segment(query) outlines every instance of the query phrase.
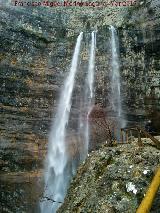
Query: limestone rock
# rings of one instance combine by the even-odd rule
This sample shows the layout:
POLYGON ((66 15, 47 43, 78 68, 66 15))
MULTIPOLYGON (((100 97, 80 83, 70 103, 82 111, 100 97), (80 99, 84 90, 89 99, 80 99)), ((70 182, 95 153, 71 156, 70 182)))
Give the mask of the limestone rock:
MULTIPOLYGON (((142 148, 138 147, 137 142, 125 145, 117 145, 117 147, 108 147, 104 146, 100 149, 91 153, 86 161, 78 170, 77 174, 71 183, 65 200, 63 204, 58 211, 58 213, 68 213, 72 212, 75 213, 79 212, 84 213, 92 212, 96 213, 111 212, 135 212, 136 209, 145 195, 146 190, 150 183, 157 167, 160 163, 160 151, 158 150, 150 144, 146 145, 142 148), (142 159, 138 162, 137 159, 142 159)), ((159 198, 159 194, 157 194, 157 197, 152 208, 152 212, 158 212, 160 207, 158 202, 159 198)))

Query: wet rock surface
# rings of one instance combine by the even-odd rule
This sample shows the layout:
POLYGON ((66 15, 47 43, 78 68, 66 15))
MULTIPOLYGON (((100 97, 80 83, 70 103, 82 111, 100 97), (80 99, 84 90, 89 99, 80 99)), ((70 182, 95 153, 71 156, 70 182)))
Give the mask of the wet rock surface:
POLYGON ((122 60, 121 62, 122 78, 122 86, 124 94, 124 105, 129 105, 130 106, 127 110, 130 115, 131 120, 134 120, 132 114, 137 115, 137 118, 142 121, 143 116, 149 117, 149 115, 152 115, 152 120, 154 120, 156 127, 159 131, 160 127, 156 122, 154 117, 159 116, 160 108, 160 77, 159 66, 160 60, 158 51, 160 44, 160 27, 159 22, 160 8, 159 1, 152 1, 148 0, 146 1, 140 0, 138 6, 134 8, 130 8, 127 15, 123 25, 119 31, 120 41, 120 52, 122 60), (125 90, 127 87, 127 92, 125 90))
POLYGON ((0 196, 1 203, 0 210, 2 212, 15 212, 19 213, 26 212, 30 212, 32 213, 37 212, 37 201, 41 196, 42 194, 40 181, 38 181, 42 176, 42 171, 38 170, 33 170, 30 172, 11 172, 1 173, 0 176, 0 183, 1 181, 0 188, 1 193, 0 196))
MULTIPOLYGON (((63 204, 58 211, 58 213, 83 212, 87 213, 92 212, 98 213, 102 212, 106 212, 110 213, 115 212, 124 212, 131 213, 135 212, 140 203, 143 198, 147 188, 151 181, 155 171, 157 167, 160 163, 160 151, 151 145, 149 141, 145 139, 145 144, 143 148, 141 148, 137 145, 137 141, 130 144, 120 145, 115 146, 117 147, 106 147, 105 145, 98 150, 91 153, 85 163, 79 167, 76 177, 73 180, 68 191, 66 198, 63 204)), ((151 212, 158 212, 160 207, 159 204, 159 197, 160 199, 159 192, 152 208, 151 212)))
POLYGON ((69 42, 55 39, 54 34, 57 33, 54 23, 58 23, 58 21, 53 21, 56 17, 54 12, 52 17, 43 10, 37 10, 26 8, 17 9, 12 7, 0 7, 0 29, 1 33, 0 40, 1 45, 0 62, 0 81, 2 86, 1 95, 1 118, 0 124, 1 130, 0 153, 0 196, 1 204, 0 211, 3 212, 39 212, 35 210, 38 200, 40 199, 42 184, 39 183, 40 178, 43 176, 41 170, 44 166, 43 162, 45 157, 46 151, 48 134, 54 109, 53 105, 56 106, 56 101, 65 75, 63 74, 70 60, 73 49, 68 47, 76 40, 71 36, 69 42), (61 63, 68 53, 68 59, 61 63), (59 52, 59 45, 63 50, 59 52))

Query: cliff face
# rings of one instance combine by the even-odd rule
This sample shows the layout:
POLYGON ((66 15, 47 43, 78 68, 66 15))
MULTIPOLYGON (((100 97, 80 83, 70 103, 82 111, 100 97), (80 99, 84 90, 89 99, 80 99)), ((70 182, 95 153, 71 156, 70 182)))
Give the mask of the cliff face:
MULTIPOLYGON (((39 179, 42 175, 43 161, 46 153, 47 141, 52 118, 56 109, 59 93, 69 67, 75 44, 76 38, 80 31, 84 31, 86 36, 83 43, 84 47, 88 41, 87 37, 88 33, 98 28, 96 66, 97 71, 96 84, 96 99, 106 107, 107 95, 105 101, 103 98, 109 89, 108 78, 110 54, 108 25, 112 24, 117 26, 119 30, 120 42, 120 50, 122 62, 121 73, 122 79, 124 100, 123 105, 128 117, 134 112, 138 115, 145 115, 146 105, 150 107, 154 104, 157 108, 159 105, 159 76, 158 72, 160 64, 160 59, 158 54, 159 40, 159 29, 158 6, 156 6, 156 1, 148 2, 140 6, 127 12, 127 8, 105 7, 107 8, 52 8, 16 7, 4 6, 0 8, 0 41, 1 45, 0 60, 0 79, 2 88, 1 93, 1 120, 0 118, 1 132, 0 152, 1 154, 0 163, 1 171, 0 176, 1 184, 0 189, 1 193, 2 209, 6 212, 33 212, 35 204, 41 194, 39 179), (137 33, 132 31, 134 25, 138 29, 145 28, 149 25, 150 31, 145 30, 137 33), (146 97, 151 95, 156 93, 156 97, 152 97, 149 103, 146 97), (145 14, 145 20, 141 15, 137 21, 136 13, 141 14, 145 14), (139 61, 138 66, 135 62, 139 61), (151 34, 145 34, 151 31, 151 34)), ((84 50, 81 57, 84 64, 87 64, 86 52, 84 50)))
MULTIPOLYGON (((120 66, 121 78, 122 107, 124 116, 127 120, 129 126, 140 122, 143 125, 144 120, 149 118, 154 122, 154 127, 159 133, 160 127, 158 120, 160 117, 160 70, 160 59, 159 55, 160 37, 160 27, 159 22, 160 6, 158 1, 139 1, 139 5, 135 7, 130 7, 127 14, 124 15, 123 19, 123 23, 117 30, 119 37, 120 66)), ((106 103, 110 103, 110 98, 108 94, 110 90, 109 74, 111 70, 110 59, 111 61, 110 47, 110 34, 107 26, 98 26, 97 50, 96 63, 98 72, 97 73, 98 77, 97 84, 97 100, 103 104, 106 108, 106 103)))
MULTIPOLYGON (((79 212, 83 213, 88 212, 101 213, 105 212, 110 213, 118 213, 123 212, 130 213, 135 212, 141 202, 154 174, 154 171, 160 162, 160 151, 155 148, 150 146, 150 141, 144 141, 146 145, 142 148, 138 147, 137 142, 132 140, 132 144, 119 145, 116 147, 105 147, 105 145, 98 150, 91 153, 85 163, 79 167, 76 177, 72 181, 63 205, 62 205, 58 211, 58 213, 75 213, 79 212)), ((160 196, 158 195, 154 202, 151 212, 158 213, 159 209, 159 200, 160 196)))
POLYGON ((160 125, 157 121, 160 115, 160 70, 159 72, 160 64, 159 50, 160 46, 160 28, 159 19, 160 9, 160 5, 158 1, 140 1, 140 6, 130 9, 126 18, 123 25, 120 30, 120 44, 122 63, 122 87, 127 88, 127 91, 124 91, 124 100, 126 106, 130 106, 126 109, 130 114, 134 114, 142 117, 145 116, 150 117, 153 121, 158 132, 160 129, 160 125))
POLYGON ((2 204, 1 208, 6 212, 34 212, 34 207, 40 195, 40 187, 37 182, 38 178, 42 176, 42 172, 39 170, 43 168, 43 162, 46 151, 47 138, 53 112, 53 105, 56 106, 56 102, 64 76, 64 72, 69 63, 75 40, 71 35, 69 40, 64 38, 60 28, 56 27, 60 25, 56 14, 47 14, 47 10, 36 10, 23 8, 19 9, 5 7, 0 9, 1 31, 1 35, 0 39, 1 45, 1 52, 0 56, 1 62, 1 83, 2 87, 1 94, 1 141, 0 145, 1 159, 0 161, 1 171, 0 177, 1 181, 1 200, 2 204), (67 56, 67 60, 63 59, 67 56))

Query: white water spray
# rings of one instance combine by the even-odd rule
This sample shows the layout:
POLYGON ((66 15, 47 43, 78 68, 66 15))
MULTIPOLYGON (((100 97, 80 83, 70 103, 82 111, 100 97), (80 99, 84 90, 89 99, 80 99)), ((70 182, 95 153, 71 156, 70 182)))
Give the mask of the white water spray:
POLYGON ((94 80, 95 62, 95 58, 96 40, 96 33, 94 30, 91 35, 91 43, 89 57, 88 73, 87 77, 86 86, 86 94, 85 94, 87 106, 87 120, 85 126, 84 132, 85 136, 85 153, 88 154, 89 139, 90 131, 89 125, 88 116, 92 107, 94 96, 94 80))
MULTIPOLYGON (((120 72, 120 68, 119 51, 119 42, 118 35, 116 29, 112 26, 110 26, 111 37, 111 41, 112 59, 112 67, 111 84, 111 88, 112 92, 111 97, 111 101, 113 109, 113 110, 116 114, 117 119, 118 123, 118 128, 124 128, 126 125, 126 120, 123 116, 122 118, 122 104, 121 99, 122 101, 121 90, 121 85, 120 72)), ((119 136, 118 137, 119 139, 119 136)))
POLYGON ((116 29, 112 26, 110 26, 111 34, 111 42, 112 60, 112 67, 111 84, 112 95, 111 99, 112 105, 114 111, 117 112, 118 117, 122 116, 121 115, 121 101, 120 84, 120 73, 119 62, 118 45, 119 47, 118 41, 116 29))
POLYGON ((112 61, 112 65, 111 82, 111 102, 113 110, 116 114, 116 116, 119 122, 119 127, 122 128, 125 126, 125 122, 122 118, 122 113, 121 98, 121 92, 120 88, 121 84, 120 79, 120 69, 119 52, 119 41, 116 29, 112 26, 110 26, 111 38, 111 43, 112 61))
POLYGON ((96 40, 96 32, 93 31, 92 34, 91 44, 90 51, 89 65, 88 70, 88 85, 90 93, 89 92, 90 100, 91 101, 92 101, 93 95, 94 90, 93 92, 94 77, 94 73, 95 61, 95 56, 96 40))
POLYGON ((71 177, 67 170, 67 158, 68 158, 65 144, 66 128, 69 118, 71 106, 71 99, 74 86, 75 76, 77 69, 80 50, 83 33, 81 32, 77 39, 77 40, 73 56, 70 70, 69 74, 64 83, 64 86, 61 94, 57 112, 55 120, 50 133, 49 142, 48 152, 46 165, 45 182, 44 201, 40 202, 41 212, 44 213, 55 213, 63 201, 65 196, 69 181, 71 177))

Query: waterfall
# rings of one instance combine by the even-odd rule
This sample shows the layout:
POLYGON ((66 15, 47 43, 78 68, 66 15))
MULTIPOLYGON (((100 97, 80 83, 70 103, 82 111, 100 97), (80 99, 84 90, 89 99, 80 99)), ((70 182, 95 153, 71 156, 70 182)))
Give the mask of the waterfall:
POLYGON ((83 33, 81 32, 77 39, 77 40, 73 56, 70 70, 69 74, 64 83, 64 86, 60 96, 60 98, 56 115, 54 122, 52 126, 50 135, 49 140, 49 144, 47 158, 46 163, 45 182, 44 199, 40 203, 41 213, 55 213, 59 207, 61 202, 63 202, 66 192, 69 181, 71 177, 67 170, 67 154, 65 144, 66 127, 69 120, 70 111, 71 107, 71 99, 74 85, 76 70, 77 72, 78 61, 83 33))
POLYGON ((91 40, 90 55, 89 61, 88 72, 88 83, 89 91, 90 101, 91 103, 93 96, 93 92, 95 91, 93 91, 94 75, 95 60, 95 56, 96 40, 96 32, 93 31, 91 35, 92 36, 91 40))
POLYGON ((121 115, 121 110, 122 112, 121 105, 121 100, 120 83, 120 74, 119 57, 119 52, 118 54, 119 45, 118 38, 116 30, 113 26, 110 26, 111 34, 111 42, 112 60, 112 66, 111 83, 111 94, 112 92, 111 99, 112 105, 114 112, 116 112, 119 118, 121 115))
POLYGON ((91 35, 91 43, 89 57, 88 73, 86 81, 85 96, 85 102, 87 106, 86 105, 87 113, 87 118, 86 122, 84 126, 85 144, 85 153, 88 153, 89 140, 90 130, 89 125, 88 116, 92 107, 94 97, 93 92, 94 94, 94 74, 95 62, 95 58, 96 40, 96 33, 94 30, 91 35))
POLYGON ((121 88, 120 75, 120 69, 119 52, 119 41, 116 29, 112 26, 110 26, 111 38, 111 50, 112 56, 111 65, 112 69, 111 76, 111 101, 113 112, 117 114, 116 115, 118 123, 118 127, 121 128, 125 126, 125 122, 122 118, 122 112, 121 99, 122 99, 121 95, 121 91, 120 86, 121 88))

